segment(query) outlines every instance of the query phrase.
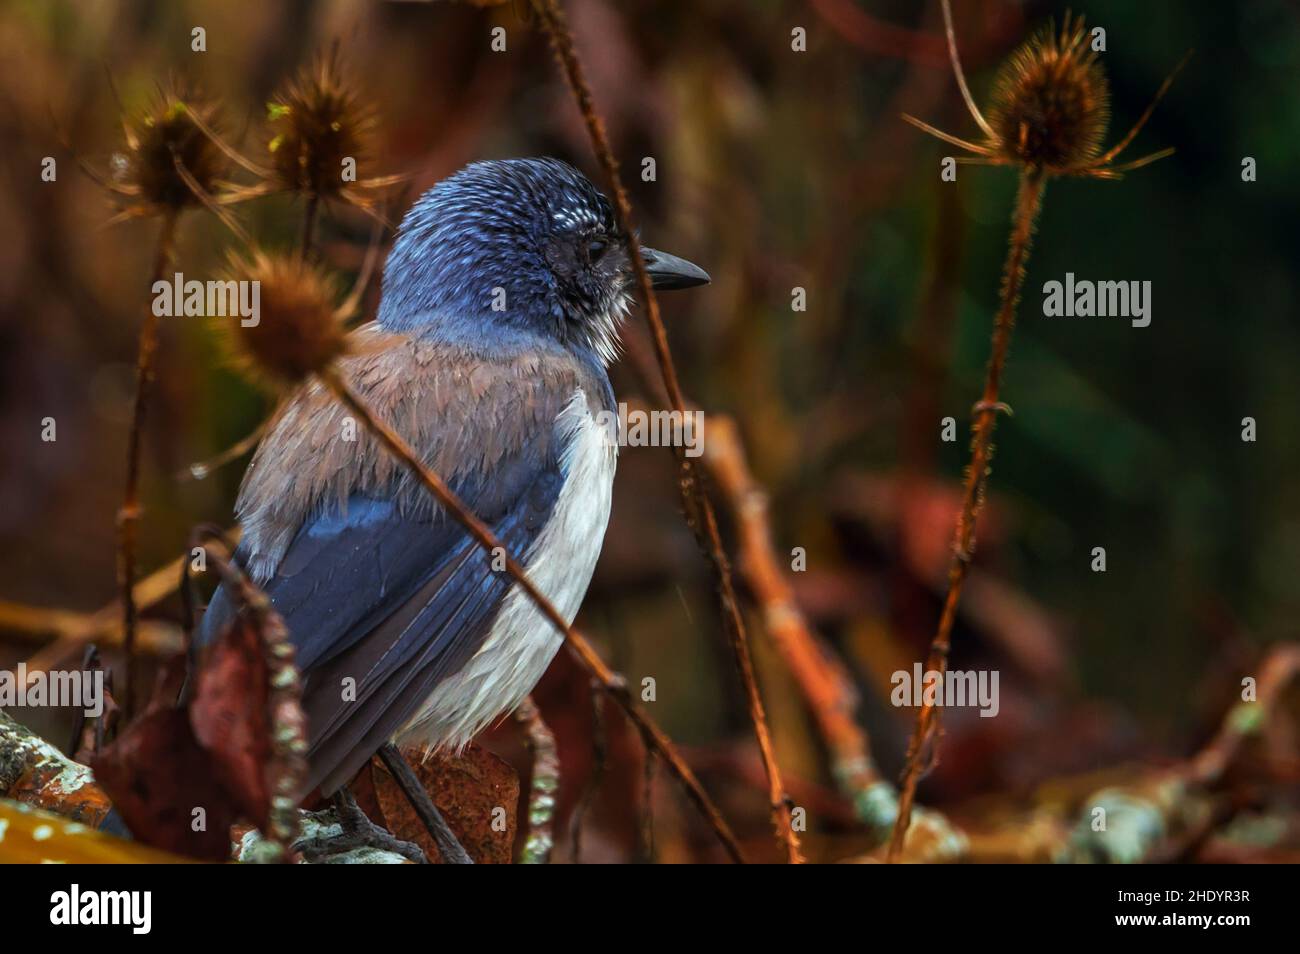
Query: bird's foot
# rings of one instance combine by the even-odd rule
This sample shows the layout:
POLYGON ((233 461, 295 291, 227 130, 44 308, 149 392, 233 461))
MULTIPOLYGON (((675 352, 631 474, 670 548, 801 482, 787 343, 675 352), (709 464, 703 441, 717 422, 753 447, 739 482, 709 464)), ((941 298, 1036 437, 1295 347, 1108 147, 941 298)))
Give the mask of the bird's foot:
POLYGON ((294 850, 299 851, 308 863, 319 863, 332 860, 353 850, 368 849, 392 853, 419 865, 429 862, 419 845, 399 839, 367 817, 345 786, 333 795, 333 807, 341 828, 341 834, 303 839, 293 845, 294 850))

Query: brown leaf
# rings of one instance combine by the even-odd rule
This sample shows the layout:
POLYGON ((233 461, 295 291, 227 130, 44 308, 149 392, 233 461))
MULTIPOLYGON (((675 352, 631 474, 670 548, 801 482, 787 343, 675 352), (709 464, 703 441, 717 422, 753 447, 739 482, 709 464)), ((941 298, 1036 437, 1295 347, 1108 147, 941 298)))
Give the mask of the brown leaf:
POLYGON ((96 778, 136 838, 142 843, 192 857, 213 860, 227 860, 230 852, 229 829, 237 810, 213 774, 211 758, 195 739, 187 712, 156 702, 95 757, 91 764, 96 778), (194 831, 195 808, 204 809, 203 830, 194 831))
POLYGON ((270 807, 266 768, 271 756, 268 672, 259 634, 253 625, 240 616, 220 636, 198 673, 195 694, 190 706, 189 718, 196 740, 210 753, 213 773, 247 816, 265 831, 270 807))
MULTIPOLYGON (((462 755, 433 756, 426 761, 418 750, 403 750, 404 755, 466 852, 477 864, 508 864, 512 862, 520 781, 510 765, 479 745, 471 744, 462 755), (504 830, 494 830, 493 824, 496 819, 504 820, 504 830)), ((383 824, 398 838, 419 843, 432 863, 440 863, 441 858, 433 841, 403 792, 377 756, 371 759, 370 773, 383 824)))

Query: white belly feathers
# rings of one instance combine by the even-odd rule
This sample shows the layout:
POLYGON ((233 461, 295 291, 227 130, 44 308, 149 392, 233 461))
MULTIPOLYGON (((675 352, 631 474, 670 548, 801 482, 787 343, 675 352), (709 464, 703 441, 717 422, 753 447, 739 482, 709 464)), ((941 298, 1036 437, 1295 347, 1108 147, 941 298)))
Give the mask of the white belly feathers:
MULTIPOLYGON (((396 737, 399 744, 424 745, 428 750, 461 749, 486 725, 517 707, 532 690, 564 642, 563 637, 516 584, 508 593, 485 643, 460 671, 444 679, 396 737)), ((579 388, 556 420, 564 451, 561 463, 566 479, 550 517, 528 554, 518 555, 532 581, 554 604, 567 621, 572 622, 583 600, 599 556, 610 512, 617 447, 592 415, 584 392, 579 388)))

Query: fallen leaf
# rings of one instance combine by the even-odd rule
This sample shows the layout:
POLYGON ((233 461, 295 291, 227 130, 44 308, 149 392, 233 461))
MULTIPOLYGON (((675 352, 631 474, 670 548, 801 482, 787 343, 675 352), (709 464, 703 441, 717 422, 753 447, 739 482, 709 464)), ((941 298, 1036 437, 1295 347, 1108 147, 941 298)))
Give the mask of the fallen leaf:
MULTIPOLYGON (((434 756, 426 760, 416 749, 402 752, 449 826, 470 857, 478 864, 507 864, 512 863, 520 782, 511 766, 481 746, 471 744, 462 755, 434 756)), ((375 819, 400 839, 415 842, 422 847, 431 862, 440 864, 441 858, 433 841, 403 792, 377 755, 370 762, 370 775, 382 819, 375 819)))
POLYGON ((262 829, 266 828, 270 806, 266 767, 271 758, 268 672, 259 634, 255 628, 241 616, 223 632, 199 670, 194 698, 190 706, 189 719, 196 739, 211 755, 213 772, 246 815, 262 829))
POLYGON ((187 712, 155 702, 94 758, 92 765, 95 776, 135 837, 144 844, 191 857, 212 860, 226 860, 230 853, 229 829, 236 816, 236 805, 215 777, 210 756, 195 739, 187 712))

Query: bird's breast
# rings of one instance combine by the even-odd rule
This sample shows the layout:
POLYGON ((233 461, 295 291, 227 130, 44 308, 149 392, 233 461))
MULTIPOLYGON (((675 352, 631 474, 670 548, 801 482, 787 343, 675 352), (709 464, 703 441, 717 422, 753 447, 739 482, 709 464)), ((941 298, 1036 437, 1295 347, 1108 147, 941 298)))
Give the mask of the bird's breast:
MULTIPOLYGON (((551 514, 530 550, 520 560, 533 583, 545 594, 569 623, 575 618, 594 572, 608 522, 617 455, 617 443, 595 413, 584 390, 578 388, 555 422, 561 440, 564 482, 551 514)), ((399 735, 400 742, 436 748, 461 749, 482 727, 515 708, 532 690, 563 643, 563 637, 516 584, 505 597, 484 644, 462 669, 442 681, 399 735)))

